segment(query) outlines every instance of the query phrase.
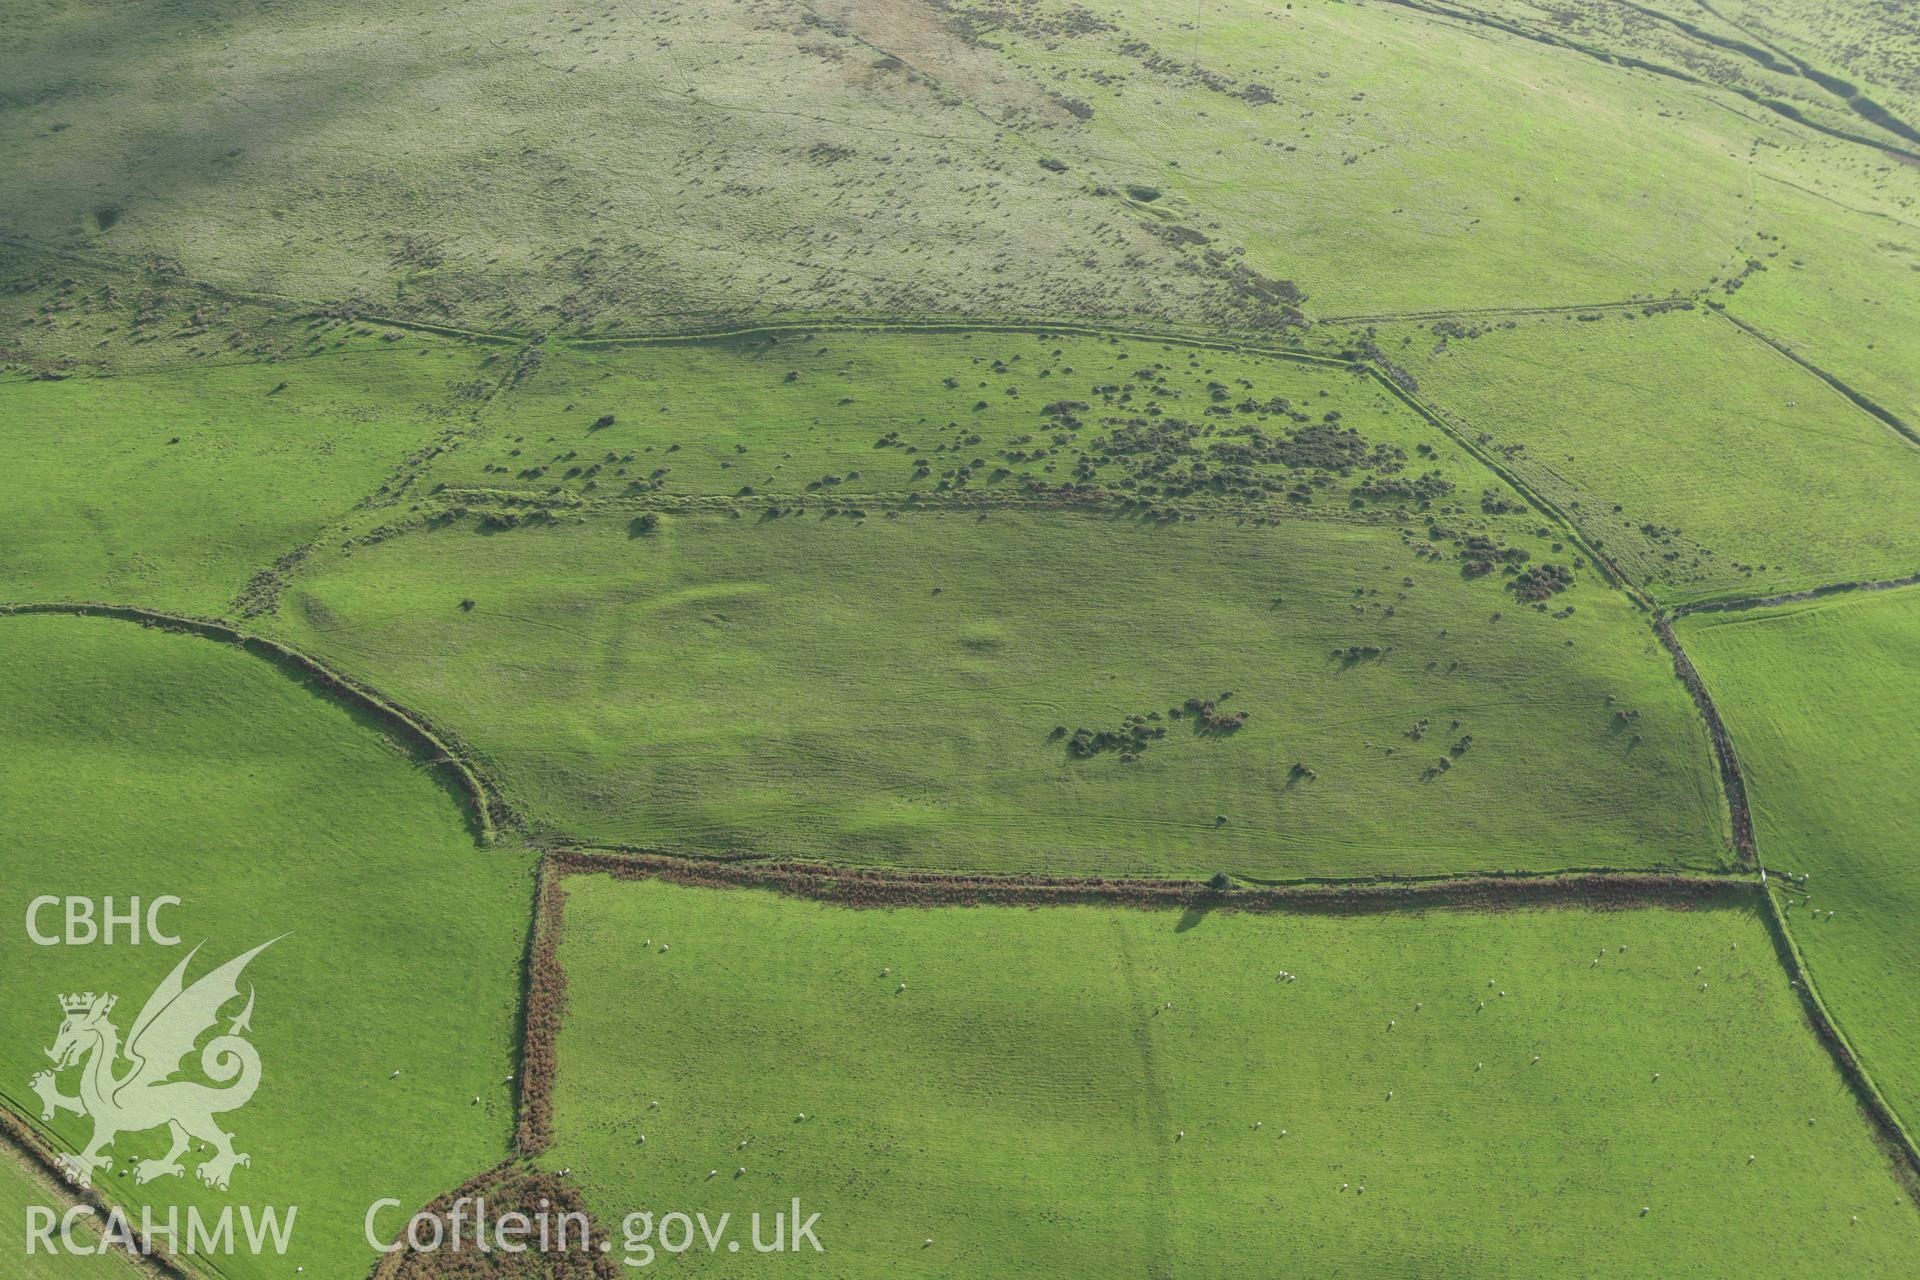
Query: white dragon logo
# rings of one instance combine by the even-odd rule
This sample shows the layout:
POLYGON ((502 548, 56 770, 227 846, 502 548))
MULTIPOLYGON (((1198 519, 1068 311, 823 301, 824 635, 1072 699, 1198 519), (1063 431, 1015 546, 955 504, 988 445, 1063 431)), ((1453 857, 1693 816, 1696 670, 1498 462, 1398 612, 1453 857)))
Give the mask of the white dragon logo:
POLYGON ((95 1170, 113 1167, 111 1158, 101 1153, 120 1135, 167 1125, 172 1147, 163 1159, 135 1161, 135 1181, 143 1184, 160 1177, 183 1175, 180 1159, 195 1138, 214 1150, 195 1170, 203 1184, 225 1191, 235 1165, 251 1165, 250 1156, 234 1151, 232 1137, 215 1122, 215 1114, 239 1109, 253 1096, 262 1075, 259 1054, 241 1034, 249 1029, 254 1000, 250 984, 245 1007, 224 1033, 211 1039, 199 1053, 201 1071, 221 1088, 174 1078, 202 1034, 218 1023, 220 1008, 239 996, 238 979, 245 966, 276 938, 234 959, 186 987, 182 979, 199 946, 189 953, 146 1001, 121 1050, 118 1029, 107 1019, 118 997, 90 992, 60 997, 63 1018, 54 1046, 46 1051, 55 1067, 36 1074, 29 1083, 43 1103, 42 1120, 51 1120, 61 1109, 93 1118, 94 1131, 83 1152, 59 1154, 58 1166, 75 1184, 89 1186, 95 1170), (59 1093, 56 1074, 84 1060, 77 1098, 59 1093), (115 1071, 123 1053, 129 1066, 122 1074, 115 1071))

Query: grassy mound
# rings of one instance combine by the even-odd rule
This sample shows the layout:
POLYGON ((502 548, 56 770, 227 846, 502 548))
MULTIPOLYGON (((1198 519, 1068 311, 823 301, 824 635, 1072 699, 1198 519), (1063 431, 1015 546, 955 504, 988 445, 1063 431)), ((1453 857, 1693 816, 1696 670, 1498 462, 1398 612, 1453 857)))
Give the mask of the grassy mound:
MULTIPOLYGON (((849 910, 752 891, 711 891, 582 875, 569 879, 559 958, 568 978, 550 1166, 567 1168, 610 1228, 629 1210, 733 1212, 735 1227, 796 1197, 820 1218, 823 1260, 843 1275, 1243 1273, 1255 1257, 1262 1274, 1725 1274, 1768 1269, 1791 1253, 1796 1271, 1838 1277, 1897 1272, 1920 1244, 1912 1209, 1823 1049, 1807 1034, 1761 925, 1746 908, 1262 917, 1122 908, 849 910), (1726 1217, 1752 1202, 1771 1206, 1730 1231, 1726 1217)), ((754 1267, 695 1246, 702 1267, 754 1267)))
POLYGON ((1920 946, 1911 923, 1920 907, 1920 879, 1911 857, 1920 833, 1910 773, 1920 742, 1920 591, 1910 590, 1734 615, 1702 615, 1682 620, 1680 637, 1708 683, 1738 746, 1752 796, 1760 850, 1788 911, 1789 923, 1828 1007, 1910 1130, 1920 1121, 1920 1031, 1912 1018, 1914 984, 1920 980, 1920 946), (1781 879, 1782 871, 1810 877, 1798 889, 1781 879))
POLYGON ((0 1101, 68 1151, 91 1134, 91 1122, 64 1112, 45 1127, 27 1079, 45 1066, 66 991, 115 991, 123 1035, 145 999, 194 944, 206 942, 190 977, 283 933, 244 975, 258 989, 251 1036, 265 1067, 254 1099, 222 1120, 251 1158, 225 1194, 204 1189, 192 1174, 136 1185, 130 1162, 166 1152, 164 1129, 121 1136, 95 1185, 117 1202, 138 1205, 298 1205, 290 1255, 219 1257, 225 1276, 360 1275, 373 1258, 360 1233, 366 1206, 385 1195, 415 1206, 501 1158, 513 1124, 514 1029, 531 885, 523 858, 477 847, 435 771, 370 723, 259 659, 206 641, 94 618, 0 617, 0 712, 14 733, 0 766, 0 806, 17 909, 38 894, 184 899, 167 917, 183 946, 35 946, 17 924, 0 941, 8 981, 0 989, 0 1101))

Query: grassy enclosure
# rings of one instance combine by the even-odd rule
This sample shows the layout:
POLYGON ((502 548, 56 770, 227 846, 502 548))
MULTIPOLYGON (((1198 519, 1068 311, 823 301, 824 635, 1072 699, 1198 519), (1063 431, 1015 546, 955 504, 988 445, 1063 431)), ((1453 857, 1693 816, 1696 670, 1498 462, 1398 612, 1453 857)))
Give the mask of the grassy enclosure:
POLYGON ((1920 828, 1911 775, 1920 743, 1920 591, 1912 589, 1748 613, 1691 617, 1681 623, 1682 639, 1719 701, 1749 774, 1759 844, 1799 946, 1832 1013, 1909 1129, 1920 1122, 1920 1034, 1911 1015, 1915 982, 1920 979, 1920 950, 1909 922, 1920 907, 1920 876, 1911 859, 1920 828), (1802 885, 1781 878, 1784 872, 1809 877, 1802 885))
MULTIPOLYGON (((1912 1208, 1826 1054, 1808 1035, 1759 920, 1747 909, 1264 916, 1094 907, 852 910, 771 895, 570 876, 561 946, 569 1013, 559 1039, 553 1168, 567 1167, 610 1225, 631 1208, 695 1204, 745 1217, 796 1197, 821 1216, 822 1261, 843 1275, 1244 1273, 1251 1258, 1268 1274, 1734 1274, 1793 1255, 1796 1274, 1895 1275, 1920 1245, 1912 1208), (1771 1210, 1727 1221, 1753 1202, 1771 1210)), ((741 1274, 764 1263, 696 1251, 685 1261, 741 1274)))
MULTIPOLYGON (((263 1085, 246 1107, 221 1118, 254 1162, 234 1172, 231 1196, 202 1187, 192 1172, 139 1185, 127 1174, 133 1159, 165 1154, 165 1130, 122 1135, 95 1185, 138 1215, 139 1206, 298 1205, 290 1254, 215 1258, 223 1276, 282 1276, 299 1264, 311 1275, 360 1275, 373 1259, 360 1234, 365 1207, 382 1195, 416 1205, 503 1157, 513 1124, 516 1010, 531 891, 527 858, 477 847, 454 796, 423 761, 377 728, 257 657, 208 641, 96 618, 0 616, 0 710, 16 737, 0 762, 0 836, 7 849, 8 884, 51 896, 182 897, 166 918, 183 945, 35 946, 17 922, 0 937, 7 981, 0 989, 0 1101, 39 1127, 40 1103, 27 1086, 60 1022, 59 994, 112 990, 123 1035, 146 998, 192 946, 206 940, 190 977, 285 933, 246 970, 257 991, 252 1038, 263 1062, 263 1085)), ((91 1122, 63 1112, 47 1127, 60 1150, 88 1138, 91 1122)))
POLYGON ((1469 317, 1381 329, 1381 344, 1445 413, 1567 514, 1655 598, 1666 604, 1799 590, 1837 581, 1899 576, 1920 567, 1920 527, 1906 516, 1920 507, 1920 447, 1853 405, 1798 365, 1703 309, 1647 313, 1631 310, 1480 321, 1469 317))
POLYGON ((282 601, 280 631, 459 731, 539 827, 603 842, 982 870, 1307 876, 1621 865, 1719 867, 1729 855, 1702 727, 1645 622, 1589 572, 1536 609, 1497 575, 1467 578, 1458 559, 1428 550, 1425 532, 1336 520, 1152 522, 1134 516, 1012 511, 773 517, 748 512, 668 517, 649 534, 622 520, 567 521, 492 534, 472 519, 358 548, 306 573, 282 601))
MULTIPOLYGON (((0 16, 0 883, 0 1109, 64 1151, 90 1128, 33 1095, 64 992, 114 990, 129 1018, 187 948, 34 946, 16 926, 32 895, 170 895, 198 971, 284 933, 248 970, 266 1084, 228 1123, 252 1157, 227 1192, 130 1176, 165 1131, 124 1135, 99 1190, 121 1206, 300 1205, 294 1255, 198 1259, 196 1280, 365 1277, 362 1214, 375 1198, 584 1196, 612 1227, 627 1210, 770 1211, 797 1195, 823 1214, 821 1275, 1910 1276, 1920 1258, 1920 1157, 1871 1099, 1860 1065, 1918 1132, 1920 586, 1839 596, 1920 573, 1920 28, 1898 0, 469 0, 439 8, 306 0, 18 0, 0 16), (853 908, 809 900, 1109 901, 1131 905, 853 908), (1792 947, 1853 1056, 1808 1023, 1792 947), (1155 878, 1123 891, 990 878, 1155 878)), ((0 1152, 0 1278, 126 1273, 117 1259, 14 1260, 11 1221, 53 1197, 0 1152)), ((413 1259, 379 1280, 435 1280, 473 1267, 413 1259)), ((669 1270, 758 1270, 699 1252, 669 1270)))
POLYGON ((557 350, 485 413, 486 436, 438 461, 430 473, 434 484, 546 496, 655 502, 685 497, 792 498, 890 495, 946 500, 1045 499, 1070 491, 1164 507, 1213 502, 1246 508, 1275 501, 1293 508, 1473 512, 1492 477, 1371 377, 1323 358, 1244 352, 1138 337, 981 330, 953 332, 753 331, 728 339, 557 350))
POLYGON ((321 356, 270 363, 208 361, 164 372, 46 381, 0 381, 0 440, 9 468, 9 500, 0 507, 0 600, 106 600, 208 615, 226 612, 255 574, 388 485, 407 459, 468 421, 484 355, 469 348, 410 339, 395 343, 357 340, 321 356))

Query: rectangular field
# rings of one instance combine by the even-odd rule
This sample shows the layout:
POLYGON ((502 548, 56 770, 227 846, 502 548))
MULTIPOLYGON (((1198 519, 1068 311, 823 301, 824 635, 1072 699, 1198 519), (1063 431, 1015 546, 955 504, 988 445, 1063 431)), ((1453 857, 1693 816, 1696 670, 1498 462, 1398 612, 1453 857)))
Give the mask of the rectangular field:
POLYGON ((1705 311, 1655 313, 1623 310, 1500 320, 1461 319, 1381 328, 1381 346, 1420 381, 1421 393, 1564 511, 1649 594, 1668 604, 1800 590, 1838 581, 1905 575, 1920 568, 1920 449, 1763 343, 1705 311))
POLYGON ((1723 809, 1703 728, 1644 619, 1588 570, 1548 604, 1524 605, 1496 574, 1470 579, 1456 560, 1425 552, 1424 530, 1327 519, 1162 522, 1082 512, 907 512, 890 519, 747 511, 665 517, 650 533, 604 515, 490 533, 472 518, 401 534, 314 565, 284 597, 278 629, 462 734, 540 831, 658 848, 999 871, 1208 874, 1219 869, 1254 878, 1606 866, 1720 867, 1728 856, 1723 809))
POLYGON ((765 330, 711 340, 552 348, 532 374, 487 408, 485 435, 435 461, 431 479, 452 488, 599 499, 906 497, 947 501, 1040 497, 1067 487, 1100 490, 1151 505, 1282 503, 1315 510, 1477 508, 1483 488, 1498 482, 1474 459, 1358 369, 1331 360, 1217 349, 1173 340, 987 329, 926 331, 765 330))
POLYGON ((1920 805, 1915 798, 1913 769, 1920 756, 1920 589, 1910 589, 1739 614, 1693 616, 1682 621, 1678 633, 1712 691, 1737 744, 1748 781, 1760 851, 1787 911, 1790 927, 1829 1009, 1909 1129, 1920 1123, 1920 1028, 1914 1016, 1920 981, 1920 939, 1911 923, 1920 909, 1920 875, 1912 853, 1920 844, 1920 805), (1809 876, 1798 888, 1782 878, 1782 872, 1809 876))
MULTIPOLYGON (((800 1200, 820 1216, 821 1262, 839 1276, 1194 1275, 1703 1276, 1774 1272, 1844 1278, 1901 1274, 1920 1245, 1914 1212, 1826 1052, 1809 1033, 1760 922, 1746 907, 1268 916, 1101 907, 854 910, 753 892, 571 876, 558 955, 568 983, 549 1167, 567 1168, 611 1230, 630 1210, 731 1212, 742 1234, 749 1214, 800 1200)), ((695 1248, 700 1271, 747 1275, 765 1259, 695 1248)))
POLYGON ((0 451, 6 456, 8 496, 0 506, 0 601, 100 600, 210 615, 224 613, 252 576, 378 491, 409 456, 467 418, 482 352, 410 338, 394 344, 355 341, 321 355, 272 363, 205 362, 173 371, 0 384, 0 451))
MULTIPOLYGON (((373 723, 253 655, 216 642, 100 618, 0 615, 0 716, 14 735, 0 756, 0 822, 9 922, 0 940, 0 1104, 36 1127, 58 1151, 78 1151, 93 1131, 92 1120, 62 1110, 46 1122, 31 1077, 49 1068, 66 992, 111 992, 119 1001, 110 1021, 127 1037, 145 1001, 197 944, 188 982, 269 939, 278 939, 247 968, 241 993, 255 992, 248 1032, 260 1060, 258 1092, 219 1120, 251 1163, 233 1169, 227 1191, 202 1186, 198 1146, 180 1173, 141 1183, 138 1162, 165 1155, 168 1131, 153 1125, 119 1135, 93 1185, 133 1215, 197 1208, 211 1219, 226 1205, 298 1207, 289 1251, 208 1259, 229 1280, 364 1275, 373 1259, 360 1224, 374 1198, 392 1196, 413 1207, 503 1158, 514 1121, 515 1023, 531 884, 525 855, 476 846, 458 804, 424 761, 373 723), (113 900, 180 898, 161 918, 181 944, 153 944, 35 945, 24 927, 29 901, 43 895, 113 900)), ((1 1187, 0 1274, 17 1275, 13 1212, 1 1187)), ((75 1097, 80 1067, 57 1076, 60 1093, 75 1097)), ((40 929, 58 931, 58 907, 40 912, 40 929)), ((182 1078, 201 1079, 198 1053, 188 1055, 182 1078)), ((63 1259, 57 1275, 84 1274, 79 1260, 63 1259)), ((237 1000, 224 1008, 223 1031, 239 1020, 237 1000)))

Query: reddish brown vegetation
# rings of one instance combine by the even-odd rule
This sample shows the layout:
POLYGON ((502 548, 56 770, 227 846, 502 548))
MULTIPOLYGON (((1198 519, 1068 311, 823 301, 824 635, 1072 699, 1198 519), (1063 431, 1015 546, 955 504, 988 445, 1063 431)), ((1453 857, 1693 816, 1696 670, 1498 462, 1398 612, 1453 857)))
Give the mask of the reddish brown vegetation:
POLYGON ((516 1146, 521 1154, 531 1156, 543 1152, 552 1140, 552 1096, 556 1059, 556 1042, 566 1010, 566 978, 557 958, 558 941, 564 924, 565 896, 561 881, 568 865, 551 857, 542 864, 536 911, 535 935, 528 971, 516 1146))
MULTIPOLYGON (((608 1280, 623 1273, 616 1253, 600 1253, 599 1244, 610 1238, 587 1210, 580 1192, 563 1177, 506 1163, 480 1175, 429 1203, 420 1212, 439 1218, 449 1242, 433 1252, 403 1251, 386 1255, 371 1273, 370 1280, 555 1280, 608 1280), (472 1243, 472 1210, 466 1212, 466 1247, 453 1249, 446 1215, 460 1198, 485 1199, 487 1220, 496 1224, 507 1213, 544 1214, 553 1225, 556 1239, 561 1216, 579 1214, 588 1222, 586 1247, 514 1254, 497 1250, 481 1251, 472 1243)), ((576 1230, 567 1239, 576 1246, 580 1239, 576 1230)))
POLYGON ((1337 885, 1302 885, 1242 888, 1223 894, 1198 881, 973 876, 962 874, 838 868, 799 862, 717 862, 643 853, 606 853, 565 850, 549 854, 549 874, 598 873, 625 879, 653 879, 702 888, 756 888, 853 907, 1104 904, 1150 908, 1179 908, 1199 904, 1231 910, 1352 914, 1431 906, 1488 909, 1527 905, 1617 909, 1653 905, 1688 908, 1751 897, 1752 885, 1724 879, 1664 874, 1592 873, 1535 877, 1464 877, 1439 880, 1337 885))
POLYGON ((1654 629, 1671 656, 1676 674, 1691 694, 1709 730, 1729 806, 1735 850, 1743 866, 1758 867, 1758 858, 1750 810, 1744 786, 1744 778, 1728 732, 1702 679, 1681 646, 1667 618, 1657 615, 1653 621, 1654 629))

